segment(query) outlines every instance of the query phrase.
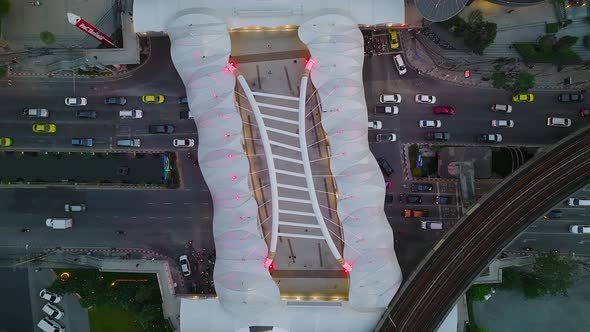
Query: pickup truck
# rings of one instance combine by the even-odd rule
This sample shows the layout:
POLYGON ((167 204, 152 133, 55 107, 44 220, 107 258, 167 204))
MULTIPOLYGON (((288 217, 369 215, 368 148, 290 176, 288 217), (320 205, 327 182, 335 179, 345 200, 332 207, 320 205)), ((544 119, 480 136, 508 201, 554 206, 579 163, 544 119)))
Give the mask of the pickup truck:
POLYGON ((394 114, 398 114, 399 110, 400 109, 396 106, 376 106, 375 109, 375 113, 378 114, 386 114, 390 115, 394 114))
POLYGON ((47 109, 26 108, 25 108, 22 110, 22 114, 23 116, 32 117, 41 117, 45 118, 49 116, 49 113, 47 109))
POLYGON ((428 217, 428 211, 424 210, 420 210, 404 209, 403 212, 402 216, 406 218, 415 218, 428 217))

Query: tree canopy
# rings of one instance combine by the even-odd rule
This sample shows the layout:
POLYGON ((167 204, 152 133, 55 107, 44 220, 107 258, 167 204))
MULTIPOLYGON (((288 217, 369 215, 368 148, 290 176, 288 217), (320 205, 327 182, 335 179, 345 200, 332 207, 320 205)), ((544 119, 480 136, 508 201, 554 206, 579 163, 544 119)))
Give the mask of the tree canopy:
POLYGON ((9 0, 0 0, 0 17, 5 16, 9 13, 11 8, 11 4, 9 0))
POLYGON ((557 253, 552 252, 550 253, 542 254, 535 259, 533 270, 534 279, 537 285, 538 292, 540 296, 547 295, 558 295, 567 296, 567 291, 573 283, 578 273, 578 268, 577 264, 573 259, 559 256, 557 253))

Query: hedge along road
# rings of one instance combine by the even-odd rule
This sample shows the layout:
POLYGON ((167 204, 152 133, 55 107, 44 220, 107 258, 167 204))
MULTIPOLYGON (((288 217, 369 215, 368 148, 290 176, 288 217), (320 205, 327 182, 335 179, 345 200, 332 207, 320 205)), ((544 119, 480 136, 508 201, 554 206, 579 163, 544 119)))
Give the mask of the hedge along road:
POLYGON ((50 152, 46 154, 40 153, 0 152, 0 183, 5 184, 9 182, 54 183, 70 182, 83 183, 118 183, 141 184, 147 183, 164 185, 163 174, 163 153, 153 154, 115 153, 106 154, 100 153, 60 152, 62 153, 50 152), (121 168, 128 168, 127 175, 118 174, 121 168))

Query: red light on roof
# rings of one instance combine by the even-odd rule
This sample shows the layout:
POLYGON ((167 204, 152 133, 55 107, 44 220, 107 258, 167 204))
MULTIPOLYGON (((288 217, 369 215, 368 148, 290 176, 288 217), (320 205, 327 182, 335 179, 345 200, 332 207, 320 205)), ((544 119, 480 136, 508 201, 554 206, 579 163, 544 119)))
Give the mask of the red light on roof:
POLYGON ((310 59, 308 58, 305 59, 305 64, 307 64, 308 63, 310 59))
POLYGON ((470 70, 465 70, 464 76, 466 77, 464 78, 469 78, 470 76, 470 70))
POLYGON ((230 136, 230 134, 226 133, 224 135, 225 138, 229 138, 230 136))
POLYGON ((236 180, 237 178, 236 174, 235 176, 234 174, 231 178, 233 179, 231 180, 236 180))

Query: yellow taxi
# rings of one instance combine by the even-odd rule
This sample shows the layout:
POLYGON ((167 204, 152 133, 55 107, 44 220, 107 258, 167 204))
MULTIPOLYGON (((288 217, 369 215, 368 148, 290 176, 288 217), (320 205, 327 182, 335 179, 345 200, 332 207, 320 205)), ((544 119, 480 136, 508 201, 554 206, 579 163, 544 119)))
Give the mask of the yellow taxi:
POLYGON ((160 104, 164 102, 165 101, 165 97, 162 95, 144 95, 142 96, 142 100, 144 103, 153 104, 160 104))
POLYGON ((398 35, 397 31, 392 30, 388 30, 390 42, 390 45, 391 49, 395 49, 399 48, 399 42, 398 35))
POLYGON ((33 132, 38 133, 55 133, 56 131, 56 125, 54 124, 33 124, 32 128, 33 132))
POLYGON ((0 147, 8 147, 12 145, 12 139, 7 137, 0 137, 0 147))
POLYGON ((529 94, 521 93, 522 94, 517 94, 512 97, 512 101, 515 102, 533 102, 534 100, 534 96, 533 94, 529 94))

